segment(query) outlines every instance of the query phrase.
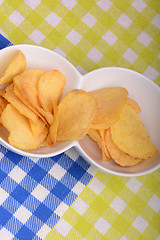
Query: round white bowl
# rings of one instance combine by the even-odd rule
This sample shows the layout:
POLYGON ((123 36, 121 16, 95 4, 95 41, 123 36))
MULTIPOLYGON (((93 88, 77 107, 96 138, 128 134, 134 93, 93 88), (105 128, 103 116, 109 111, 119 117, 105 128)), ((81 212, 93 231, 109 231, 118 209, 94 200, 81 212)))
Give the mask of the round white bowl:
POLYGON ((27 69, 32 68, 39 68, 48 71, 54 69, 61 71, 66 76, 66 83, 62 97, 68 92, 73 89, 82 89, 86 91, 91 91, 109 87, 125 87, 129 93, 129 97, 137 101, 141 109, 141 113, 139 115, 146 127, 150 137, 153 143, 159 151, 159 153, 154 157, 144 161, 133 167, 121 167, 113 161, 105 162, 101 161, 101 152, 97 145, 86 136, 81 141, 71 141, 59 143, 56 143, 54 148, 44 147, 31 151, 22 151, 10 145, 7 140, 8 135, 6 130, 4 128, 0 128, 0 144, 1 144, 12 151, 18 154, 30 157, 46 158, 47 157, 55 156, 67 150, 72 147, 75 147, 85 160, 91 164, 106 172, 120 176, 129 176, 127 177, 144 175, 153 171, 160 167, 160 111, 159 105, 160 101, 160 88, 153 82, 142 75, 134 71, 122 68, 102 68, 91 72, 85 75, 81 75, 73 65, 63 57, 52 51, 41 47, 30 45, 17 45, 8 47, 0 51, 0 62, 2 63, 0 69, 0 75, 2 74, 12 58, 16 54, 17 50, 21 50, 25 55, 27 59, 27 69))

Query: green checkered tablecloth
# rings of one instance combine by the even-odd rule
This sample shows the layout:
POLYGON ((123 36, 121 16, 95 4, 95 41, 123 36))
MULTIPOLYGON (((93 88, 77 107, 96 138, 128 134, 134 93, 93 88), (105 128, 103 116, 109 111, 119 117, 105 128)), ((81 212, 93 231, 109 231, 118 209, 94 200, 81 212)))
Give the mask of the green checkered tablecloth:
MULTIPOLYGON (((43 46, 60 54, 67 59, 83 74, 97 68, 114 66, 132 69, 143 74, 160 86, 160 0, 154 0, 57 0, 0 0, 0 33, 14 44, 31 44, 43 46)), ((89 240, 94 239, 122 239, 120 240, 145 239, 160 240, 160 169, 154 172, 145 176, 133 178, 118 177, 104 173, 93 168, 92 170, 95 174, 93 178, 70 207, 64 212, 60 209, 61 218, 51 231, 44 227, 40 234, 41 238, 49 240, 54 239, 85 239, 89 240)))

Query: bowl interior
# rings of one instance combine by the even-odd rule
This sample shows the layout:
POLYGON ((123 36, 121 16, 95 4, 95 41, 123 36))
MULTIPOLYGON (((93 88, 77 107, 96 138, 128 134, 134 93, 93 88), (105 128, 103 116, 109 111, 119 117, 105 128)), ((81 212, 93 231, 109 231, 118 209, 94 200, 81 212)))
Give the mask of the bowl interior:
POLYGON ((156 147, 159 151, 159 153, 154 157, 143 161, 137 165, 133 167, 121 167, 117 165, 114 161, 106 162, 101 161, 101 153, 97 145, 88 138, 87 136, 78 143, 82 149, 82 153, 85 158, 89 157, 89 161, 96 165, 98 164, 102 170, 106 171, 106 170, 118 175, 124 175, 128 176, 135 175, 141 175, 150 172, 159 167, 160 167, 160 126, 159 122, 160 116, 160 110, 159 106, 160 100, 160 88, 155 84, 151 81, 142 75, 133 71, 121 68, 102 68, 89 73, 84 76, 81 81, 80 88, 86 91, 91 91, 108 87, 125 87, 129 93, 129 97, 137 101, 141 109, 141 113, 139 115, 143 122, 146 127, 152 142, 156 147))

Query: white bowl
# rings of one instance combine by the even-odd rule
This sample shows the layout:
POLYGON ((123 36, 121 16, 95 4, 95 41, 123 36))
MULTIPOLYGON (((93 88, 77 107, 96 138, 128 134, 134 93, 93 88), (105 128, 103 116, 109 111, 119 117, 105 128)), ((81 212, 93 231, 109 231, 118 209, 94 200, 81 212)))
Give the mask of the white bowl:
POLYGON ((137 101, 141 109, 140 117, 148 130, 149 135, 153 143, 158 148, 159 152, 155 157, 145 160, 133 167, 119 167, 114 161, 106 162, 101 161, 101 153, 97 145, 88 138, 87 136, 83 139, 79 141, 70 141, 56 144, 54 148, 44 147, 31 151, 22 151, 10 145, 7 140, 7 131, 0 127, 0 144, 1 144, 12 151, 25 156, 42 158, 55 156, 63 152, 72 147, 75 147, 82 156, 91 164, 106 172, 121 176, 129 176, 127 177, 144 175, 153 171, 160 167, 160 109, 158 105, 160 102, 160 88, 153 82, 142 75, 134 71, 122 68, 104 68, 93 71, 83 76, 80 74, 72 64, 61 56, 50 50, 41 47, 30 45, 17 45, 15 46, 8 47, 0 51, 0 63, 1 61, 0 76, 5 69, 13 56, 17 50, 21 50, 25 55, 27 59, 27 68, 39 68, 46 71, 54 69, 57 69, 65 75, 66 79, 66 85, 62 97, 68 92, 73 89, 82 89, 86 91, 90 91, 108 87, 125 87, 128 91, 131 98, 137 101))

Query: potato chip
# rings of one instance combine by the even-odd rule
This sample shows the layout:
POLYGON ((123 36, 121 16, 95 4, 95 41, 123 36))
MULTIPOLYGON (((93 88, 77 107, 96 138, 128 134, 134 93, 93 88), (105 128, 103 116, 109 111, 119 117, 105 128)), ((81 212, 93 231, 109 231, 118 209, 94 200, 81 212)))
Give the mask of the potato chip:
POLYGON ((109 152, 109 153, 114 161, 121 166, 126 167, 128 167, 136 165, 143 160, 141 159, 132 157, 126 153, 120 150, 113 142, 111 136, 109 128, 107 131, 106 129, 105 136, 105 140, 106 146, 109 152))
POLYGON ((28 100, 32 106, 37 107, 41 107, 38 97, 38 82, 40 77, 44 72, 43 70, 37 69, 30 69, 26 70, 22 73, 13 78, 14 85, 16 85, 19 90, 23 93, 28 100))
POLYGON ((22 90, 19 90, 16 84, 14 84, 14 91, 17 97, 29 108, 39 117, 41 118, 46 125, 48 125, 48 123, 44 116, 34 107, 30 104, 28 100, 23 94, 24 93, 20 91, 22 90))
POLYGON ((35 123, 30 120, 29 121, 31 129, 32 132, 35 137, 38 137, 43 132, 45 127, 46 127, 46 125, 41 119, 37 119, 39 120, 35 123))
POLYGON ((53 120, 53 115, 49 112, 44 111, 41 107, 38 96, 38 84, 40 76, 44 73, 44 71, 37 69, 28 69, 21 74, 15 77, 13 81, 14 81, 14 85, 18 88, 22 95, 24 95, 23 99, 26 98, 25 102, 29 102, 28 106, 31 105, 32 107, 37 109, 40 114, 39 116, 44 116, 48 123, 51 124, 52 124, 53 120))
POLYGON ((111 127, 111 136, 113 141, 120 150, 134 157, 135 158, 139 158, 146 159, 150 157, 151 157, 157 153, 157 149, 154 146, 149 138, 147 131, 144 125, 139 117, 136 113, 130 106, 126 104, 122 110, 122 111, 120 115, 120 119, 111 127))
POLYGON ((45 117, 45 118, 49 124, 50 126, 53 122, 53 115, 49 112, 44 111, 42 108, 38 107, 36 107, 36 108, 40 114, 44 117, 45 117))
POLYGON ((35 137, 32 133, 28 119, 21 114, 10 104, 8 104, 6 108, 4 110, 1 116, 1 119, 4 126, 10 133, 8 140, 11 145, 17 148, 24 150, 29 150, 38 148, 42 142, 43 142, 47 135, 48 131, 47 127, 46 127, 41 135, 37 137, 35 137))
POLYGON ((120 113, 127 100, 128 93, 126 89, 124 88, 119 87, 115 87, 113 88, 106 88, 99 90, 91 92, 90 93, 96 100, 98 104, 98 110, 96 115, 92 123, 91 128, 96 129, 106 129, 110 127, 119 119, 120 113))
POLYGON ((53 147, 56 142, 57 135, 58 123, 58 110, 57 101, 54 100, 53 108, 54 116, 53 122, 50 127, 49 129, 49 133, 47 137, 47 141, 49 145, 49 146, 53 147))
POLYGON ((102 151, 102 161, 109 161, 111 160, 108 152, 105 145, 104 141, 102 140, 98 130, 94 129, 89 129, 87 133, 87 134, 91 140, 92 140, 97 143, 99 147, 102 151))
POLYGON ((141 111, 141 110, 137 102, 132 99, 128 98, 126 103, 133 109, 134 109, 134 110, 138 115, 141 111))
POLYGON ((40 145, 39 147, 49 147, 49 145, 47 141, 47 139, 45 139, 40 145))
POLYGON ((38 87, 38 95, 41 105, 44 110, 53 114, 53 103, 54 99, 58 104, 58 102, 62 94, 64 86, 66 81, 64 75, 60 72, 56 70, 51 70, 53 71, 46 72, 43 74, 41 76, 39 80, 38 87))
POLYGON ((8 102, 6 99, 1 96, 0 97, 0 111, 3 111, 6 106, 7 106, 8 102))
POLYGON ((20 113, 29 119, 34 123, 36 123, 38 120, 39 119, 37 115, 28 107, 18 98, 14 91, 14 87, 13 84, 11 84, 6 88, 5 89, 3 96, 6 100, 12 104, 20 113))
POLYGON ((13 77, 14 77, 22 72, 23 72, 26 67, 26 58, 24 54, 19 50, 16 55, 14 59, 13 59, 0 79, 0 86, 10 83, 13 81, 13 77))
POLYGON ((97 104, 94 98, 92 95, 82 90, 73 90, 67 94, 62 100, 59 105, 58 109, 59 113, 59 119, 57 136, 57 140, 61 141, 68 140, 77 140, 82 139, 87 132, 95 115, 95 113, 97 109, 97 104))
POLYGON ((105 148, 105 153, 109 159, 110 157, 110 155, 105 145, 105 135, 106 129, 104 130, 105 129, 101 130, 98 130, 100 136, 102 140, 103 144, 105 148))
POLYGON ((6 99, 4 99, 1 95, 0 97, 0 126, 3 127, 1 120, 1 115, 6 106, 7 106, 8 102, 7 103, 6 99))
POLYGON ((1 97, 4 93, 4 89, 0 89, 0 95, 1 97))

